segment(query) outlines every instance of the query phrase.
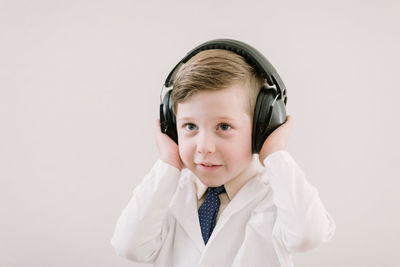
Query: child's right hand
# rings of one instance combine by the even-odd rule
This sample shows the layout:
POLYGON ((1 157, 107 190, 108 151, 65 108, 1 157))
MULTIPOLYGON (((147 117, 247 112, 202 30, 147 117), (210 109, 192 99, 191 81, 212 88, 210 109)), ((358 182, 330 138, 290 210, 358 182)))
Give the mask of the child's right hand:
POLYGON ((158 119, 157 118, 156 123, 155 132, 156 142, 158 149, 160 153, 160 159, 164 162, 173 166, 180 170, 182 169, 184 165, 180 157, 178 145, 166 134, 162 132, 161 131, 160 124, 160 120, 158 119))

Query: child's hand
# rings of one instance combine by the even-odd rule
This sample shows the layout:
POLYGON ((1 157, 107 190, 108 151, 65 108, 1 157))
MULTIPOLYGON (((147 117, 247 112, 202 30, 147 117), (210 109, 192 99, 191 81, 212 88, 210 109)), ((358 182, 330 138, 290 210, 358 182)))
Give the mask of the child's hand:
POLYGON ((289 135, 291 131, 292 124, 292 120, 290 115, 287 115, 286 120, 283 124, 276 129, 268 136, 263 145, 259 153, 259 159, 262 164, 267 156, 279 150, 283 150, 286 148, 288 141, 289 135))
POLYGON ((182 169, 184 165, 180 157, 178 145, 171 139, 168 135, 161 132, 160 124, 160 120, 158 119, 157 118, 156 123, 155 131, 156 143, 160 153, 160 159, 164 162, 169 164, 175 167, 180 170, 182 169))

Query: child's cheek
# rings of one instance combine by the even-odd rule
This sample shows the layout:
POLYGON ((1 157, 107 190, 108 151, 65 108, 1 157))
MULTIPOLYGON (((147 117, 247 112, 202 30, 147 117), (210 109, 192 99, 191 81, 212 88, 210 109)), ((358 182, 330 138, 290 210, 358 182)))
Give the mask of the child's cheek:
POLYGON ((178 144, 179 152, 180 156, 185 166, 189 167, 193 160, 193 154, 191 151, 191 149, 188 143, 187 143, 183 138, 179 140, 179 146, 178 144))
POLYGON ((246 141, 247 139, 246 138, 242 138, 242 139, 232 143, 230 146, 226 146, 225 149, 225 158, 228 160, 232 168, 232 165, 239 168, 244 166, 248 164, 250 159, 252 158, 251 143, 251 142, 246 141))

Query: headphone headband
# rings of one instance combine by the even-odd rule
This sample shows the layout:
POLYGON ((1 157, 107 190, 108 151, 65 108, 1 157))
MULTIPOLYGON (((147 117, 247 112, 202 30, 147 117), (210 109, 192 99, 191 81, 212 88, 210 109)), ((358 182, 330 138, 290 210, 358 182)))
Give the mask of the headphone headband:
POLYGON ((276 70, 272 65, 259 51, 247 44, 236 40, 230 39, 215 39, 202 44, 189 51, 185 57, 175 66, 169 74, 165 82, 164 86, 169 87, 173 84, 175 76, 180 68, 181 65, 185 63, 191 58, 201 51, 212 49, 223 49, 231 51, 241 56, 245 59, 247 63, 254 67, 267 81, 271 88, 275 88, 285 103, 287 98, 286 93, 286 88, 282 80, 276 70))

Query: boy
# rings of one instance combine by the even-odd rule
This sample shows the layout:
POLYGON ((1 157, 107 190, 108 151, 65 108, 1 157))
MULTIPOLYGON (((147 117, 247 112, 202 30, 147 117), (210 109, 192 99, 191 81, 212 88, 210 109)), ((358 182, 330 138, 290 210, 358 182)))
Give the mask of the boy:
POLYGON ((291 253, 308 250, 332 238, 336 226, 319 198, 317 189, 307 182, 303 173, 289 153, 285 150, 292 123, 290 114, 284 124, 275 130, 265 141, 258 156, 252 154, 252 121, 255 102, 259 89, 264 82, 245 61, 242 57, 232 52, 220 49, 210 49, 196 54, 181 68, 176 76, 172 94, 179 146, 168 136, 162 133, 157 120, 156 142, 160 152, 160 158, 133 192, 133 197, 119 218, 111 243, 118 254, 133 261, 153 263, 157 266, 211 266, 215 267, 230 266, 266 266, 270 267, 293 266, 291 253))

